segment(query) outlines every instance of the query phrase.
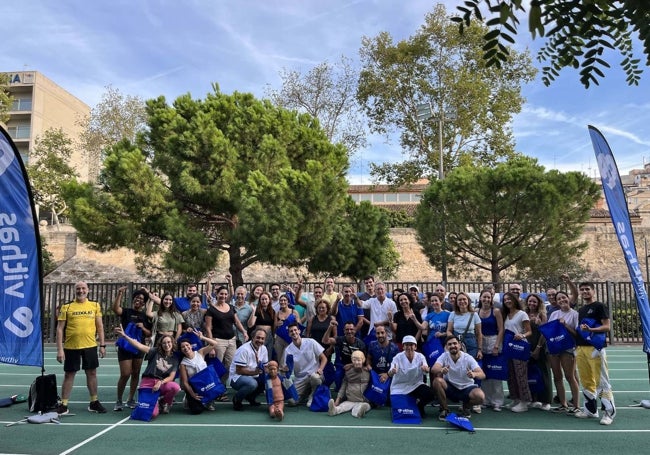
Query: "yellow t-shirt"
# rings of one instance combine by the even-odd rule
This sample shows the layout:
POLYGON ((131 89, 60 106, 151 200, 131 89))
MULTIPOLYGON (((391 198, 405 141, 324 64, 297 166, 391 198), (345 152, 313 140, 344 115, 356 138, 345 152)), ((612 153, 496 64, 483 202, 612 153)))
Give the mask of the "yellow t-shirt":
POLYGON ((338 296, 338 292, 334 291, 330 294, 326 293, 324 293, 322 299, 328 302, 330 309, 331 309, 333 305, 337 302, 338 296))
POLYGON ((97 346, 96 335, 96 317, 102 317, 101 306, 96 302, 87 300, 86 302, 82 303, 74 301, 68 304, 62 305, 58 318, 59 321, 66 321, 64 341, 64 347, 67 349, 83 349, 97 346))

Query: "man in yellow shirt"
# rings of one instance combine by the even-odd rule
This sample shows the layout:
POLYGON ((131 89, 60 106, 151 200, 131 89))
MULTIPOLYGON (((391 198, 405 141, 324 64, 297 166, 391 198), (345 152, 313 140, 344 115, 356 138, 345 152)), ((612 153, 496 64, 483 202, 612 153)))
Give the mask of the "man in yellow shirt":
POLYGON ((76 373, 83 367, 87 380, 87 385, 90 396, 88 411, 96 413, 106 413, 106 410, 98 400, 96 369, 99 365, 97 338, 99 342, 99 357, 104 358, 106 350, 101 308, 98 302, 88 301, 88 285, 84 282, 80 282, 75 285, 75 300, 62 306, 59 313, 57 327, 57 361, 64 364, 64 377, 61 403, 57 409, 58 414, 63 415, 69 413, 68 404, 76 373))

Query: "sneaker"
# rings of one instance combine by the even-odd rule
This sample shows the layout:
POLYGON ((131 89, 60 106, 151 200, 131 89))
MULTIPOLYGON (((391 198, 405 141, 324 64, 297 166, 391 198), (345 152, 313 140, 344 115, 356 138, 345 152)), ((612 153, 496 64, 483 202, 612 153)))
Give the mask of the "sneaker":
POLYGON ((569 408, 566 406, 560 405, 562 406, 555 407, 551 409, 551 412, 556 413, 565 413, 569 412, 569 408))
POLYGON ((438 420, 443 421, 445 421, 449 414, 449 411, 446 409, 441 409, 441 410, 438 416, 438 420))
POLYGON ((598 418, 598 414, 592 414, 592 413, 585 410, 582 410, 578 409, 577 411, 572 414, 577 418, 582 419, 594 418, 598 418))
POLYGON ((613 422, 613 418, 606 413, 605 413, 601 419, 600 420, 600 424, 603 425, 611 425, 613 422))
POLYGON ((133 399, 129 399, 126 404, 130 409, 134 409, 137 407, 138 403, 133 399))
POLYGON ((312 398, 310 397, 306 403, 306 407, 309 407, 307 408, 311 407, 312 403, 312 398))
POLYGON ((514 400, 509 404, 505 405, 506 410, 507 409, 510 409, 516 406, 520 403, 520 400, 514 400))
POLYGON ((88 409, 89 412, 97 413, 101 413, 102 414, 107 412, 106 410, 99 401, 100 400, 96 400, 92 402, 90 402, 90 403, 87 409, 88 409))
POLYGON ((161 409, 161 413, 164 414, 169 414, 171 406, 167 403, 163 403, 161 409))
POLYGON ((464 406, 460 408, 459 413, 460 416, 469 419, 471 418, 471 409, 467 408, 465 408, 464 406))
POLYGON ((571 406, 569 406, 566 411, 566 414, 569 415, 574 416, 579 413, 582 412, 579 408, 571 406))
POLYGON ((205 408, 209 411, 215 411, 215 406, 212 402, 205 405, 205 408))
POLYGON ((535 409, 541 409, 542 407, 542 403, 538 401, 536 401, 532 403, 531 402, 530 407, 531 407, 535 409))
POLYGON ((189 404, 187 398, 187 396, 186 395, 183 399, 182 405, 184 410, 188 410, 189 408, 189 404))
POLYGON ((240 401, 235 397, 233 397, 233 409, 236 411, 243 411, 244 409, 242 401, 240 401))
POLYGON ((555 395, 553 398, 553 403, 555 403, 560 404, 561 402, 558 395, 555 395))
POLYGON ((499 405, 494 405, 492 409, 493 411, 497 412, 501 412, 502 410, 501 406, 499 405))
POLYGON ((359 418, 363 418, 365 415, 370 409, 370 405, 367 403, 362 403, 358 410, 356 415, 355 417, 359 418))
POLYGON ((336 408, 334 399, 330 399, 328 402, 328 415, 331 416, 332 416, 336 415, 336 408))
POLYGON ((550 411, 551 407, 552 406, 548 403, 544 403, 540 409, 543 411, 550 411))
POLYGON ((286 405, 289 407, 296 407, 298 404, 295 399, 291 398, 287 400, 286 405))
POLYGON ((528 411, 528 405, 527 403, 522 401, 522 402, 519 403, 511 408, 511 411, 517 413, 525 412, 528 411))
POLYGON ((121 400, 117 400, 119 401, 116 401, 114 406, 113 411, 117 411, 116 412, 124 410, 123 409, 123 403, 121 400))
POLYGON ((482 407, 480 405, 476 405, 472 407, 472 411, 477 414, 481 414, 482 410, 482 407))
POLYGON ((257 407, 261 406, 261 403, 256 401, 255 399, 251 400, 248 400, 250 406, 253 407, 257 407))
POLYGON ((69 413, 69 409, 67 405, 59 404, 56 410, 57 414, 61 415, 65 415, 69 413))

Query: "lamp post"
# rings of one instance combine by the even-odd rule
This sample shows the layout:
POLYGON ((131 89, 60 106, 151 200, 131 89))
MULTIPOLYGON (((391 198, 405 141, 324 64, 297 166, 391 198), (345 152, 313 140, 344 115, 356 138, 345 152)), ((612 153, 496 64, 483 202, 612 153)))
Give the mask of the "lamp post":
MULTIPOLYGON (((438 176, 439 180, 444 180, 444 164, 443 133, 443 129, 445 117, 444 109, 441 108, 438 113, 437 117, 439 141, 439 161, 438 176)), ((441 218, 441 234, 442 246, 441 269, 442 281, 446 286, 447 280, 446 242, 446 230, 444 217, 441 218)), ((417 118, 419 122, 423 123, 427 120, 434 118, 434 112, 431 100, 427 103, 422 103, 417 105, 417 118)))

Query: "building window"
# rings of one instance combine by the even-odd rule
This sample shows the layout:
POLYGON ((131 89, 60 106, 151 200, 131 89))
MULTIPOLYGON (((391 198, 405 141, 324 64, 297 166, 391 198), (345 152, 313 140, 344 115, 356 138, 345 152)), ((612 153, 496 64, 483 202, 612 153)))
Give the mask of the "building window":
POLYGON ((384 201, 384 194, 382 193, 375 193, 372 195, 372 199, 374 203, 383 203, 384 201))
POLYGON ((401 202, 410 202, 410 193, 398 193, 398 201, 401 202))
POLYGON ((397 193, 386 193, 385 196, 385 202, 397 202, 397 193))
POLYGON ((30 98, 14 98, 11 110, 14 111, 31 111, 32 109, 32 99, 30 98))
POLYGON ((421 193, 415 193, 413 194, 412 195, 412 201, 415 202, 420 202, 422 195, 421 193))
POLYGON ((8 126, 7 131, 12 139, 29 139, 30 135, 30 125, 26 125, 8 126))
POLYGON ((350 196, 354 202, 359 202, 359 195, 355 193, 356 194, 351 194, 350 196))
POLYGON ((359 201, 372 201, 372 195, 370 194, 359 194, 359 201))

